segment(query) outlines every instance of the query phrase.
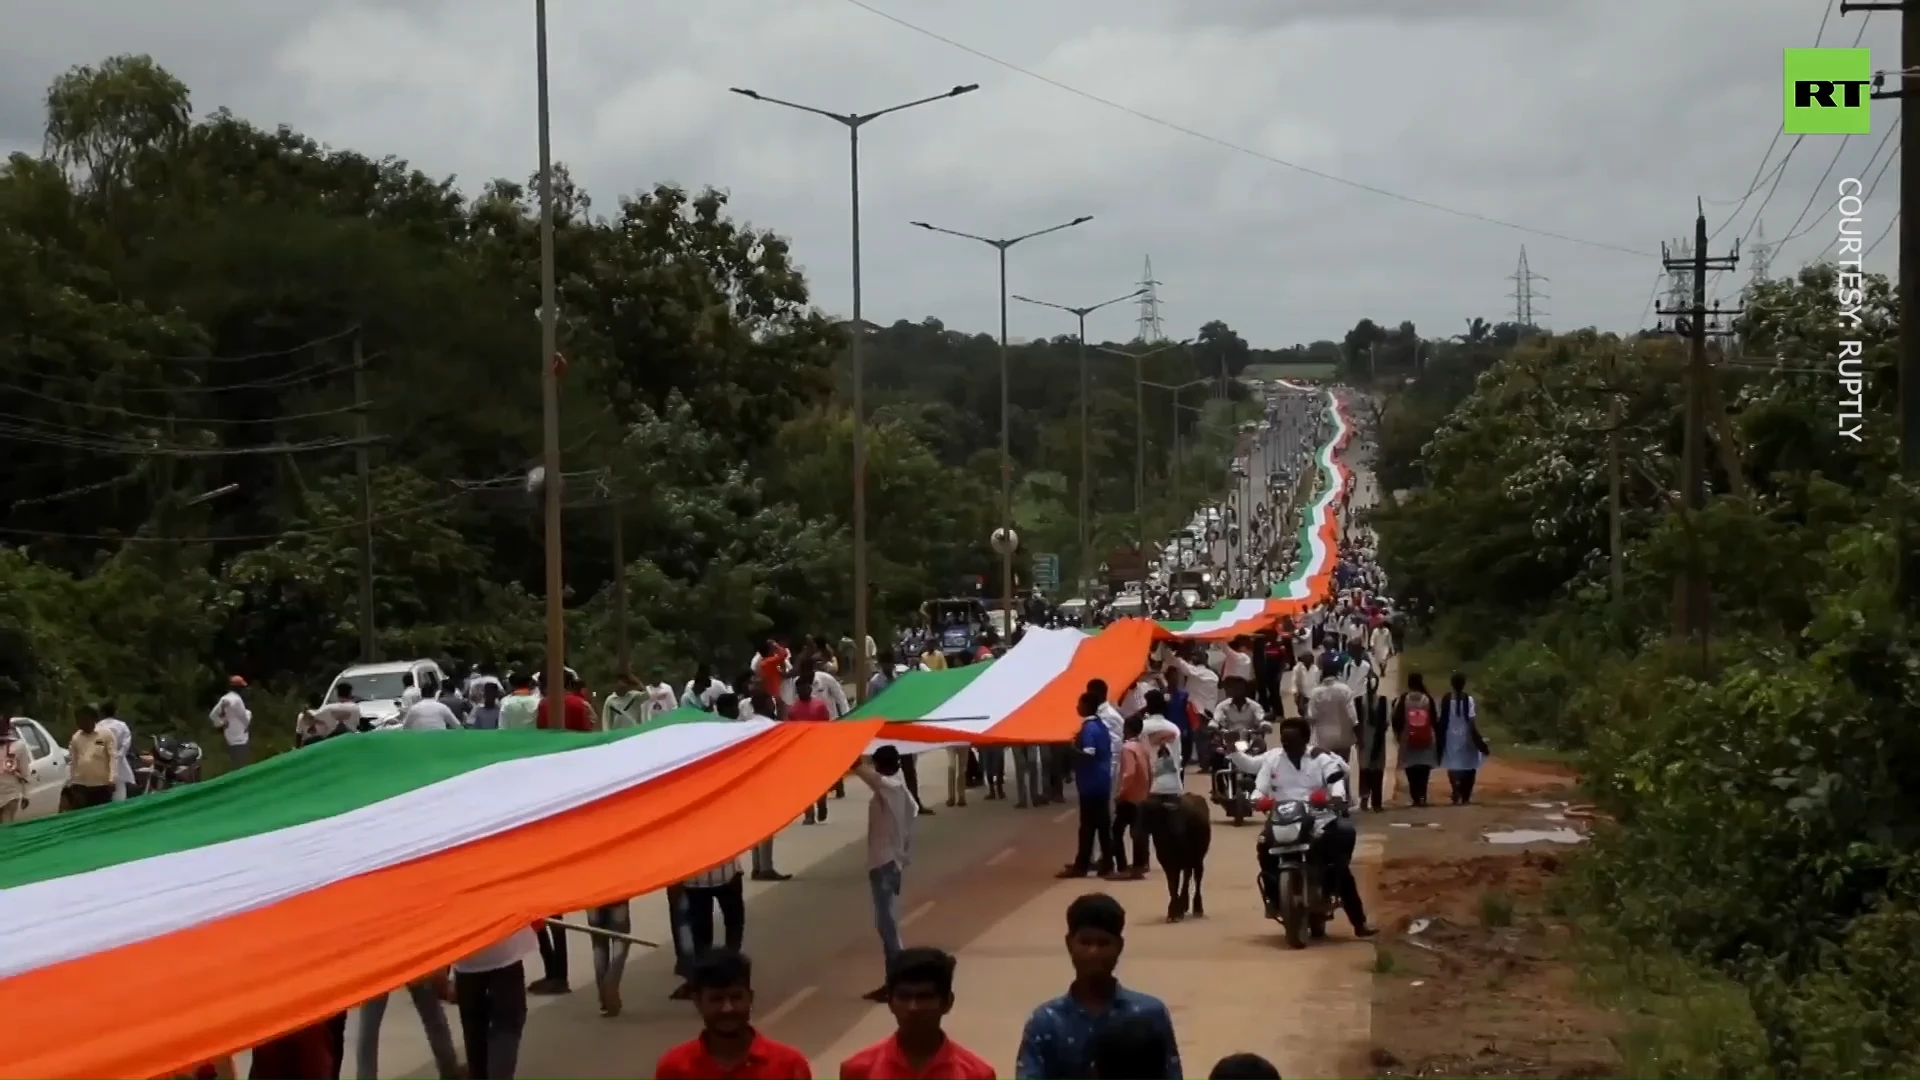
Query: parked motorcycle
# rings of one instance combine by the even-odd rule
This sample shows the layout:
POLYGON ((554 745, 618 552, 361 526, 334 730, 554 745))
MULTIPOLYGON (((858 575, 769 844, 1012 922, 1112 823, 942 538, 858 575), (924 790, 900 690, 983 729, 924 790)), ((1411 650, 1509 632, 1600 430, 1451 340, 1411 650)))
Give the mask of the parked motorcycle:
POLYGON ((134 779, 129 788, 129 796, 143 795, 169 789, 178 785, 196 783, 201 779, 203 751, 197 743, 179 739, 171 735, 152 736, 150 749, 139 753, 134 763, 134 779))
POLYGON ((1317 793, 1318 802, 1282 801, 1269 810, 1265 826, 1278 864, 1276 885, 1278 921, 1282 924, 1289 947, 1304 948, 1309 938, 1323 938, 1337 901, 1326 888, 1323 868, 1308 856, 1328 816, 1336 811, 1324 800, 1324 793, 1317 793))
POLYGON ((1234 766, 1231 755, 1235 752, 1257 756, 1266 752, 1265 730, 1253 732, 1215 731, 1212 749, 1212 802, 1222 807, 1235 826, 1243 825, 1253 812, 1255 777, 1234 766))

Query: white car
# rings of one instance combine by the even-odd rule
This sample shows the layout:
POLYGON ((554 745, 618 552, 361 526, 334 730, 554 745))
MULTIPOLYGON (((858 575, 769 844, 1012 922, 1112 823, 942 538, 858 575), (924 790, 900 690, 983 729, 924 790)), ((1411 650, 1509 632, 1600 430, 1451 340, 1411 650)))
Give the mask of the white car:
POLYGON ((344 682, 349 684, 363 720, 377 726, 398 716, 400 712, 400 698, 404 690, 403 676, 411 675, 415 688, 430 679, 445 687, 449 680, 437 663, 426 659, 349 666, 329 684, 324 700, 335 700, 337 686, 344 682))
POLYGON ((31 757, 26 803, 16 819, 22 821, 55 814, 60 811, 62 795, 72 778, 68 751, 56 742, 50 732, 35 720, 23 717, 12 717, 10 723, 17 736, 25 742, 31 757))

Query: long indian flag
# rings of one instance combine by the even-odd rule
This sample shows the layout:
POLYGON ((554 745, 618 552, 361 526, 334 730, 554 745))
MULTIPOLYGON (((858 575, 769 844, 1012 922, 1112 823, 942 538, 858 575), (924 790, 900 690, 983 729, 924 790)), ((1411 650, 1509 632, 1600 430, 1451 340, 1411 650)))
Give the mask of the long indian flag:
POLYGON ((600 736, 541 731, 385 733, 336 739, 207 782, 110 806, 0 829, 0 997, 8 1021, 0 1077, 161 1077, 337 1013, 466 955, 552 912, 577 910, 654 891, 731 857, 787 824, 848 768, 878 730, 878 723, 786 724, 703 720, 661 723, 600 736))
POLYGON ((1229 638, 1269 627, 1282 616, 1301 611, 1328 595, 1337 548, 1337 501, 1348 475, 1337 457, 1350 432, 1336 396, 1326 394, 1335 429, 1316 455, 1322 474, 1321 493, 1303 517, 1300 565, 1289 579, 1274 586, 1268 597, 1225 601, 1181 623, 1157 623, 1144 619, 1121 620, 1093 634, 1071 629, 1030 628, 1000 660, 946 670, 908 673, 853 714, 851 718, 889 721, 875 744, 891 743, 907 752, 968 743, 1041 743, 1070 738, 1078 721, 1077 699, 1091 680, 1100 678, 1116 694, 1134 682, 1147 665, 1153 642, 1161 638, 1210 639, 1229 638))
MULTIPOLYGON (((1325 597, 1330 590, 1338 546, 1337 501, 1348 480, 1349 473, 1337 456, 1352 432, 1338 398, 1332 391, 1324 391, 1326 407, 1334 425, 1331 434, 1314 455, 1321 475, 1316 499, 1303 516, 1298 539, 1300 557, 1293 575, 1273 586, 1268 597, 1226 600, 1193 615, 1189 620, 1159 623, 1166 636, 1191 639, 1222 640, 1263 630, 1285 615, 1299 613, 1325 597)), ((1310 389, 1289 383, 1293 389, 1310 389)))

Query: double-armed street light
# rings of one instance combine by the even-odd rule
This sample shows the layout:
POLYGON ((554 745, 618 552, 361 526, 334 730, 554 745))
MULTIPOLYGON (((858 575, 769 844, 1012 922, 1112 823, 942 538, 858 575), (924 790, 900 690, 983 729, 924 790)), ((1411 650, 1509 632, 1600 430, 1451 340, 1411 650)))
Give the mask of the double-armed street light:
POLYGON ((957 85, 947 92, 864 113, 839 113, 768 96, 750 89, 730 87, 730 91, 746 98, 824 117, 843 125, 849 133, 850 165, 852 316, 849 334, 850 377, 852 384, 853 430, 852 434, 854 582, 853 636, 858 657, 856 665, 856 696, 864 703, 871 674, 867 643, 870 638, 865 493, 866 439, 864 406, 863 325, 859 167, 859 134, 862 127, 880 117, 924 105, 953 98, 978 90, 978 84, 957 85))
POLYGON ((1070 221, 1013 237, 992 238, 936 226, 923 221, 914 221, 909 224, 928 231, 975 241, 996 249, 998 256, 1000 303, 1000 395, 1001 527, 1008 542, 1003 545, 1002 556, 1004 623, 1010 641, 1013 624, 1013 557, 1015 548, 1012 515, 1011 483, 1008 315, 1007 253, 1010 248, 1024 241, 1077 226, 1093 220, 1091 215, 1083 215, 1070 221))
POLYGON ((1191 341, 1178 341, 1142 351, 1116 349, 1100 346, 1093 347, 1099 352, 1133 359, 1136 394, 1136 470, 1135 498, 1137 523, 1137 544, 1144 557, 1146 550, 1146 513, 1144 497, 1145 455, 1144 361, 1148 358, 1165 352, 1190 347, 1191 341))
POLYGON ((1203 411, 1191 406, 1183 406, 1180 397, 1185 390, 1212 382, 1211 378, 1200 378, 1180 384, 1166 384, 1144 379, 1143 385, 1169 391, 1172 397, 1173 477, 1174 504, 1184 512, 1182 470, 1183 462, 1179 418, 1180 409, 1184 407, 1199 412, 1203 411))
POLYGON ((1103 308, 1137 298, 1146 292, 1145 287, 1125 295, 1085 307, 1074 307, 1031 298, 1016 294, 1011 298, 1025 303, 1067 312, 1077 317, 1080 468, 1078 511, 1079 577, 1086 578, 1092 563, 1089 547, 1091 535, 1088 376, 1086 321, 1088 315, 1103 308))

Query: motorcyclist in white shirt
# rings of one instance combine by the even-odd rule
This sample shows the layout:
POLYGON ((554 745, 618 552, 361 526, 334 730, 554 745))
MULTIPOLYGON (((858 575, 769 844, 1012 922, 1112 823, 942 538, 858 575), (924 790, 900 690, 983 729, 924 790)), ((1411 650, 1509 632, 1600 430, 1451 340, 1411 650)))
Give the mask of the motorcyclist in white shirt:
MULTIPOLYGON (((1358 836, 1344 814, 1348 798, 1347 765, 1340 757, 1310 747, 1311 726, 1301 718, 1286 718, 1279 726, 1280 746, 1254 759, 1238 752, 1232 756, 1237 768, 1256 764, 1255 809, 1265 812, 1279 802, 1296 801, 1315 806, 1320 831, 1311 853, 1326 873, 1326 885, 1339 899, 1357 937, 1371 937, 1376 931, 1366 923, 1364 907, 1350 866, 1358 836)), ((1257 843, 1258 881, 1269 919, 1278 917, 1278 868, 1267 829, 1261 829, 1257 843)))

